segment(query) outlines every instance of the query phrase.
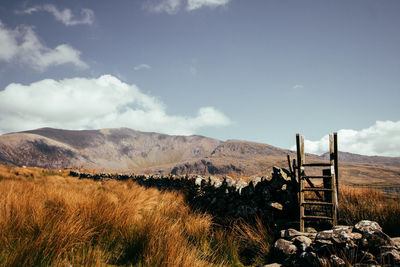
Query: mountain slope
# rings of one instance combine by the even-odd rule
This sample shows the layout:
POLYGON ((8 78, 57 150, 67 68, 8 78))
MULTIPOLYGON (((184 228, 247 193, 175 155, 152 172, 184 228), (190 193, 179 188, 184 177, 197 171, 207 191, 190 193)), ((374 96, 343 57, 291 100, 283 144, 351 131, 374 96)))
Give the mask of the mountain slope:
MULTIPOLYGON (((264 175, 270 173, 272 166, 287 167, 287 154, 293 159, 297 157, 295 152, 260 143, 235 140, 222 141, 197 135, 189 136, 176 136, 154 133, 141 132, 125 128, 96 130, 73 131, 47 128, 22 132, 0 135, 0 164, 35 166, 49 168, 85 168, 95 170, 121 171, 153 174, 158 173, 218 175, 229 175, 235 177, 249 177, 253 175, 264 175)), ((341 184, 350 184, 400 187, 400 163, 399 158, 384 157, 371 157, 341 152, 339 156, 340 164, 339 175, 341 184)), ((306 163, 328 160, 328 153, 322 156, 306 154, 306 163)), ((320 175, 320 169, 311 169, 306 174, 313 175, 320 175)))
MULTIPOLYGON (((383 165, 387 166, 400 167, 400 157, 395 157, 373 156, 368 156, 362 155, 346 152, 339 152, 339 156, 338 154, 339 161, 346 162, 362 163, 367 164, 374 164, 383 165)), ((329 154, 328 152, 321 155, 324 159, 328 160, 329 158, 329 154)))
POLYGON ((0 136, 0 162, 16 165, 29 165, 49 168, 82 167, 94 169, 105 169, 124 170, 142 168, 178 162, 182 160, 200 158, 210 154, 222 141, 201 136, 172 136, 155 133, 146 133, 124 128, 120 129, 111 129, 83 131, 73 131, 48 128, 9 134, 0 136))

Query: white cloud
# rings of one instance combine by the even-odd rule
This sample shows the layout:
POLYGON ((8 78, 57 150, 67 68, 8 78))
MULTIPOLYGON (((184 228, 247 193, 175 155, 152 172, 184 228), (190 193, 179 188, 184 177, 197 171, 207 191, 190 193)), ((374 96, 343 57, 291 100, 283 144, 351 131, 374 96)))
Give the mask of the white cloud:
POLYGON ((93 10, 85 8, 81 9, 81 17, 80 19, 76 19, 71 10, 67 8, 63 10, 59 10, 55 5, 51 4, 45 4, 47 5, 35 6, 16 13, 31 14, 35 12, 43 11, 48 12, 54 16, 56 20, 61 22, 65 25, 67 26, 71 26, 83 24, 87 24, 89 25, 93 24, 94 20, 94 14, 93 10))
POLYGON ((148 3, 147 7, 150 11, 154 12, 159 13, 165 12, 169 14, 174 14, 178 12, 181 6, 182 2, 182 0, 163 0, 159 1, 148 3))
POLYGON ((212 8, 220 6, 225 5, 231 1, 229 0, 188 0, 187 6, 187 10, 193 10, 204 7, 212 7, 212 8))
POLYGON ((80 59, 80 52, 67 44, 63 44, 59 45, 53 49, 49 48, 42 44, 32 27, 24 26, 20 26, 15 29, 7 29, 0 20, 0 61, 21 63, 29 66, 37 70, 42 71, 48 67, 70 63, 80 68, 88 68, 87 64, 80 59))
POLYGON ((153 12, 160 13, 165 12, 169 14, 176 14, 180 10, 182 6, 187 10, 190 11, 205 7, 215 8, 216 7, 225 5, 232 0, 154 0, 156 1, 149 2, 146 6, 149 10, 153 12))
POLYGON ((139 65, 134 67, 135 72, 136 71, 141 70, 151 69, 151 66, 147 64, 141 64, 139 65))
MULTIPOLYGON (((370 127, 357 131, 348 129, 338 130, 338 141, 339 151, 349 152, 363 155, 394 156, 400 156, 400 121, 395 122, 391 121, 376 121, 376 123, 370 127)), ((321 154, 327 152, 329 149, 329 135, 326 135, 319 140, 315 141, 305 140, 305 148, 307 153, 321 154)), ((291 148, 295 150, 295 147, 291 148)))
POLYGON ((186 135, 195 133, 197 129, 205 127, 222 126, 230 124, 229 118, 219 111, 212 107, 203 107, 199 109, 196 116, 169 115, 166 111, 166 106, 158 99, 150 95, 142 93, 137 86, 127 84, 110 75, 104 75, 96 79, 80 78, 65 79, 58 81, 50 79, 43 80, 27 85, 14 83, 7 86, 0 94, 0 132, 8 132, 45 127, 51 127, 71 129, 92 129, 126 127, 144 131, 152 131, 173 134, 182 134, 186 135))
POLYGON ((297 84, 292 87, 294 89, 300 89, 305 87, 302 85, 297 84))

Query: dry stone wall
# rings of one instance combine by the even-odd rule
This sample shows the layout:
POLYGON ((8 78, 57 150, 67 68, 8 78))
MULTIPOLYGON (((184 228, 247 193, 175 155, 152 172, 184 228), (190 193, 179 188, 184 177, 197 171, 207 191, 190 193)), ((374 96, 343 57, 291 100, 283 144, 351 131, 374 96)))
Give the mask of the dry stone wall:
POLYGON ((207 177, 194 175, 188 176, 177 176, 175 175, 165 176, 114 174, 107 173, 93 174, 75 171, 70 171, 71 176, 96 180, 114 179, 119 180, 131 180, 145 187, 155 187, 161 190, 177 190, 183 192, 186 196, 190 205, 195 209, 208 212, 219 218, 252 218, 256 216, 273 218, 275 219, 284 218, 285 220, 296 219, 297 209, 297 183, 291 179, 290 172, 285 169, 274 167, 271 175, 265 176, 258 176, 247 182, 240 179, 233 179, 229 177, 220 178, 211 176, 207 177))
POLYGON ((368 266, 400 266, 400 238, 391 238, 385 234, 379 224, 373 221, 363 220, 352 226, 334 226, 332 229, 318 232, 309 228, 307 233, 300 232, 293 229, 282 230, 280 236, 281 238, 276 241, 274 246, 277 256, 281 258, 283 266, 368 266))

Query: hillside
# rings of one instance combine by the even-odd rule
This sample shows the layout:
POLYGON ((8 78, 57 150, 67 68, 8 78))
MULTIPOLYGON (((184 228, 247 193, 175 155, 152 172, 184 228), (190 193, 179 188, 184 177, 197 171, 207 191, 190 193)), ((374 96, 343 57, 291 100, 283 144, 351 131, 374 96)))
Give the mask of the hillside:
MULTIPOLYGON (((236 140, 222 141, 198 135, 188 136, 173 136, 164 134, 143 132, 125 128, 115 129, 89 130, 76 131, 47 128, 0 135, 0 164, 5 164, 13 166, 34 166, 53 169, 68 168, 84 168, 100 171, 105 170, 112 171, 154 174, 194 174, 217 175, 229 175, 233 177, 249 177, 253 175, 262 175, 271 172, 272 166, 287 167, 287 154, 296 159, 295 152, 260 143, 236 140)), ((400 158, 390 157, 372 157, 340 152, 339 158, 341 183, 384 187, 400 188, 400 158)), ((306 162, 327 160, 328 154, 320 156, 307 153, 306 162)))
MULTIPOLYGON (((396 167, 400 167, 400 157, 395 157, 373 156, 368 156, 362 155, 346 152, 339 152, 339 153, 338 157, 340 161, 345 162, 363 163, 368 164, 375 164, 389 166, 396 167)), ((329 159, 329 153, 323 153, 325 154, 321 155, 325 160, 329 159)))
POLYGON ((201 136, 173 136, 155 133, 146 133, 124 128, 118 129, 89 130, 79 131, 63 130, 48 128, 9 134, 0 136, 0 162, 18 166, 24 165, 51 168, 73 168, 82 167, 92 169, 131 170, 178 162, 182 160, 201 158, 211 153, 221 142, 217 140, 201 136))

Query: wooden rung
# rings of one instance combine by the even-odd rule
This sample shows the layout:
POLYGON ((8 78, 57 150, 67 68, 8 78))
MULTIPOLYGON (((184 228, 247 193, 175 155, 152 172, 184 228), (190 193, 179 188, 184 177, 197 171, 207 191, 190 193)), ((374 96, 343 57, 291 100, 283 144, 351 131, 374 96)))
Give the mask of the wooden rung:
POLYGON ((324 167, 331 166, 331 164, 329 163, 310 163, 306 164, 302 164, 302 166, 313 167, 324 167))
POLYGON ((314 188, 308 187, 307 188, 303 188, 302 191, 326 191, 331 192, 332 190, 332 189, 317 187, 312 187, 314 188))
POLYGON ((333 203, 325 202, 304 202, 301 204, 306 205, 325 205, 329 206, 333 205, 333 203))
POLYGON ((333 221, 334 219, 332 217, 322 216, 305 216, 300 219, 305 220, 329 220, 333 221))
POLYGON ((332 178, 332 176, 328 175, 321 175, 319 176, 302 176, 302 178, 308 178, 312 179, 317 178, 332 178))

